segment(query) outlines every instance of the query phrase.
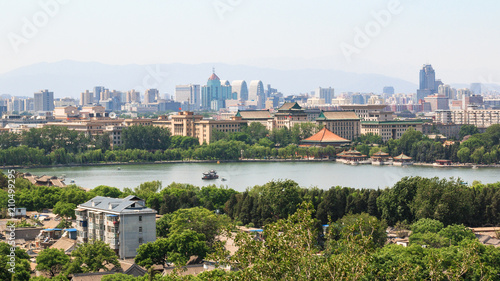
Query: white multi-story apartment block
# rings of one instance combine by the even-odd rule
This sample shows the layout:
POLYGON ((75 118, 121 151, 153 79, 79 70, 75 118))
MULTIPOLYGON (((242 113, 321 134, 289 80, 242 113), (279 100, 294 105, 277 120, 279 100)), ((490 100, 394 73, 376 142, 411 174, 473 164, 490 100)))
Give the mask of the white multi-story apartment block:
POLYGON ((435 121, 438 123, 447 124, 451 123, 458 124, 462 124, 473 125, 477 127, 484 128, 488 127, 494 124, 500 124, 500 110, 496 109, 475 109, 469 108, 466 110, 437 110, 435 113, 435 121))
POLYGON ((156 211, 145 206, 145 201, 135 196, 130 195, 124 198, 113 198, 97 196, 90 200, 78 206, 76 210, 77 230, 77 239, 78 243, 84 243, 99 240, 106 242, 117 254, 121 259, 132 258, 137 255, 137 248, 144 243, 156 241, 156 211))

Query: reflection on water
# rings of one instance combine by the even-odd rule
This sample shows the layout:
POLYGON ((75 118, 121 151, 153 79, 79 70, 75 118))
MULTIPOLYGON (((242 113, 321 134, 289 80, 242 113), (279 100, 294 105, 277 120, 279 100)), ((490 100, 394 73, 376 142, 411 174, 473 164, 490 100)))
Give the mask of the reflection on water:
POLYGON ((198 186, 213 184, 227 186, 238 191, 243 191, 248 187, 264 184, 272 180, 285 179, 291 179, 299 183, 303 187, 316 186, 325 190, 333 186, 345 186, 359 188, 384 188, 392 185, 405 176, 439 177, 443 178, 460 177, 465 182, 472 183, 475 179, 487 184, 500 181, 498 174, 499 170, 495 168, 482 168, 478 169, 464 168, 440 168, 411 166, 407 168, 388 166, 376 166, 368 165, 352 166, 334 162, 260 162, 258 163, 194 163, 131 165, 109 166, 77 167, 33 169, 24 170, 38 175, 42 174, 60 176, 65 175, 67 185, 72 178, 77 185, 88 188, 93 188, 99 185, 107 185, 121 188, 138 186, 141 182, 160 180, 165 187, 172 182, 189 183, 198 186), (211 169, 215 169, 220 177, 216 180, 201 180, 202 173, 211 169))

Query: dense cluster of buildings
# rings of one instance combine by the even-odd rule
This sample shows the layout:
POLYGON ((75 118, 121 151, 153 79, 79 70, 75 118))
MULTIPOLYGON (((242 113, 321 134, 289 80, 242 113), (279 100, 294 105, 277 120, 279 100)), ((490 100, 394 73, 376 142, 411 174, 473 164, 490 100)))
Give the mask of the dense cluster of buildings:
POLYGON ((208 79, 206 85, 191 84, 175 86, 175 96, 163 95, 156 89, 147 89, 142 93, 132 90, 125 92, 107 89, 101 86, 94 87, 93 91, 86 90, 80 94, 80 99, 66 98, 54 99, 54 93, 48 90, 35 92, 33 98, 0 96, 0 109, 3 113, 0 132, 10 131, 20 133, 31 128, 49 125, 60 126, 94 135, 109 134, 112 146, 122 145, 121 132, 124 127, 137 124, 158 126, 169 128, 172 134, 195 137, 202 143, 211 143, 213 131, 238 132, 244 124, 259 122, 268 129, 290 128, 299 123, 312 122, 323 125, 332 132, 345 139, 352 140, 362 134, 371 133, 382 136, 383 140, 398 139, 410 127, 428 134, 438 132, 448 137, 457 137, 461 125, 470 124, 483 128, 500 123, 500 98, 497 92, 484 91, 480 83, 472 83, 469 89, 455 89, 435 78, 435 72, 431 65, 424 65, 420 71, 420 84, 415 94, 397 94, 392 86, 383 87, 383 94, 363 93, 340 93, 337 97, 332 87, 319 87, 310 93, 286 96, 259 80, 254 80, 247 84, 245 80, 226 81, 220 79, 214 71, 208 79), (157 118, 136 118, 137 114, 156 113, 161 116, 157 118), (212 117, 206 118, 199 112, 211 112, 212 117), (116 113, 127 114, 130 118, 119 118, 116 113))

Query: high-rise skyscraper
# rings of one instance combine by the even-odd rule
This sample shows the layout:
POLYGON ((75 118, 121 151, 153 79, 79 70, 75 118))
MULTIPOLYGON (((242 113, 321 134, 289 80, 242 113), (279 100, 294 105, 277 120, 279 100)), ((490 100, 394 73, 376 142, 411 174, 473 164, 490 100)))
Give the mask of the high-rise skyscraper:
POLYGON ((385 95, 390 96, 394 95, 394 87, 390 86, 385 86, 383 89, 383 94, 387 94, 385 95))
POLYGON ((147 89, 145 92, 144 96, 144 100, 143 103, 146 104, 152 104, 159 100, 159 91, 156 89, 147 89))
MULTIPOLYGON (((103 97, 102 94, 105 90, 105 88, 101 86, 95 86, 93 90, 93 98, 96 100, 105 100, 110 97, 103 97)), ((92 103, 95 101, 90 102, 92 103)))
POLYGON ((242 100, 244 101, 248 100, 248 88, 246 82, 243 80, 236 80, 231 83, 233 93, 236 93, 237 97, 238 100, 242 100))
POLYGON ((54 101, 53 92, 49 92, 46 88, 46 90, 41 90, 40 92, 34 93, 34 111, 53 111, 54 109, 54 101))
POLYGON ((457 97, 455 97, 459 100, 463 99, 464 97, 468 97, 472 96, 472 94, 471 90, 466 88, 461 88, 463 89, 458 89, 457 92, 457 97))
POLYGON ((80 96, 80 105, 84 106, 86 105, 93 104, 94 102, 94 97, 93 92, 90 92, 89 90, 85 90, 87 91, 81 93, 80 96))
POLYGON ((451 87, 449 86, 451 85, 440 85, 438 88, 438 93, 440 96, 444 96, 449 99, 453 99, 453 92, 451 87))
POLYGON ((225 100, 232 97, 232 90, 230 85, 222 85, 219 77, 213 72, 209 78, 206 85, 202 87, 202 108, 205 110, 212 110, 217 111, 221 108, 225 107, 225 100))
POLYGON ((436 85, 435 72, 431 65, 424 65, 419 74, 419 88, 417 91, 417 101, 422 100, 427 96, 438 92, 438 88, 437 85, 442 83, 440 82, 436 85))
POLYGON ((265 100, 266 100, 264 88, 262 81, 258 80, 254 80, 250 82, 249 86, 248 97, 248 101, 253 101, 258 109, 261 109, 265 108, 265 100))
POLYGON ((325 104, 331 104, 334 97, 334 88, 330 87, 328 88, 324 88, 318 87, 315 94, 316 94, 317 97, 324 100, 325 102, 325 104))
POLYGON ((127 92, 126 95, 126 102, 129 103, 140 103, 141 98, 140 93, 141 92, 136 92, 133 88, 133 90, 127 92))
POLYGON ((192 84, 188 84, 190 85, 177 85, 175 89, 175 101, 183 103, 183 102, 187 102, 191 105, 194 105, 196 109, 199 108, 200 104, 200 85, 192 84))
POLYGON ((473 94, 477 95, 481 95, 482 94, 482 90, 481 83, 471 83, 470 86, 470 90, 471 90, 473 94))

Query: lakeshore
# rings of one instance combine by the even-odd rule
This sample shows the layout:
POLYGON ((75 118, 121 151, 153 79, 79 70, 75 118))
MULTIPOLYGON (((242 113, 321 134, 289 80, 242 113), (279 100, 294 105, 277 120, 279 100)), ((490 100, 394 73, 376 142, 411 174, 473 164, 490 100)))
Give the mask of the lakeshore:
POLYGON ((221 161, 205 161, 191 162, 175 161, 164 163, 119 163, 100 165, 72 166, 60 167, 56 166, 44 168, 18 168, 22 172, 29 172, 36 175, 65 176, 67 185, 73 179, 78 186, 91 189, 101 185, 113 186, 122 189, 126 187, 133 188, 144 182, 158 180, 165 186, 173 182, 192 184, 196 186, 204 186, 214 184, 218 186, 222 185, 240 191, 256 185, 262 185, 272 180, 289 179, 296 181, 301 187, 317 187, 323 189, 328 189, 333 186, 339 186, 376 189, 393 185, 403 177, 412 176, 448 178, 461 178, 463 182, 472 183, 475 179, 485 183, 494 183, 499 181, 497 173, 499 167, 482 167, 478 169, 473 169, 467 166, 439 168, 427 165, 415 165, 404 168, 396 166, 386 166, 364 165, 353 166, 326 160, 313 161, 309 160, 282 160, 273 159, 269 160, 221 161), (202 173, 213 169, 216 170, 220 178, 215 180, 202 180, 202 173))
MULTIPOLYGON (((0 169, 27 169, 50 168, 81 167, 104 166, 136 165, 172 164, 193 163, 248 163, 271 162, 275 162, 279 163, 284 162, 333 162, 336 160, 328 159, 250 159, 228 160, 194 160, 181 160, 159 161, 147 161, 141 162, 137 161, 123 162, 114 162, 92 163, 70 164, 40 165, 12 165, 0 166, 0 169)), ((440 167, 437 168, 470 168, 474 167, 481 168, 500 168, 500 164, 485 164, 463 163, 453 163, 449 165, 440 167)), ((437 167, 432 163, 413 163, 412 166, 433 167, 437 167)), ((393 166, 391 165, 380 165, 383 166, 393 166)), ((363 165, 370 165, 368 164, 360 164, 363 165)))

